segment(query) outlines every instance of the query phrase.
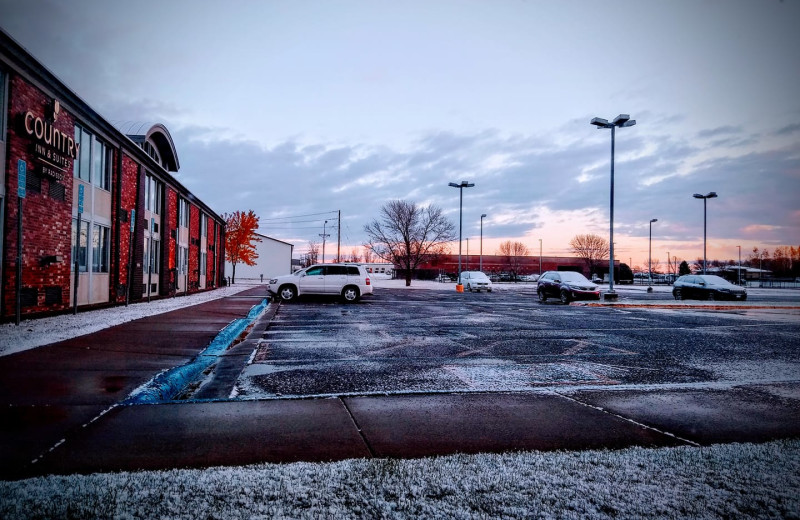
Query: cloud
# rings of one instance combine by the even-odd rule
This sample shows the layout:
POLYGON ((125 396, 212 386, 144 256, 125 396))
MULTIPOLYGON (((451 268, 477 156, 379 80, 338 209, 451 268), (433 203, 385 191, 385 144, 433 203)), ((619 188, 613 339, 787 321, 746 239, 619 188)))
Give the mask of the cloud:
POLYGON ((774 135, 783 136, 792 134, 796 132, 800 131, 800 123, 795 123, 783 127, 775 131, 774 135))

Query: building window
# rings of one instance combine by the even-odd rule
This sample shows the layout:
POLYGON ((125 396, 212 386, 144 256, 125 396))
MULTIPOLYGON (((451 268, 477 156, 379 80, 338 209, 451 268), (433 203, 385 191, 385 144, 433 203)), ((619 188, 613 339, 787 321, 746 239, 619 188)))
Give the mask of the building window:
POLYGON ((89 227, 89 222, 85 221, 81 221, 80 241, 76 240, 77 230, 77 219, 72 219, 72 256, 71 267, 74 271, 75 262, 77 258, 79 272, 87 272, 87 254, 89 227))
POLYGON ((160 247, 160 241, 146 237, 145 236, 144 243, 143 265, 144 273, 158 274, 161 254, 160 247))
POLYGON ((201 227, 201 237, 206 237, 206 239, 208 235, 207 231, 207 217, 202 212, 200 217, 201 227))
POLYGON ((179 220, 179 227, 189 228, 189 201, 181 198, 179 200, 179 210, 178 214, 179 220))
POLYGON ((77 124, 75 127, 75 142, 79 144, 79 155, 77 159, 73 161, 74 176, 87 182, 91 182, 91 160, 92 134, 88 132, 77 124))
POLYGON ((189 252, 188 248, 179 246, 178 251, 178 265, 177 272, 180 274, 186 274, 188 271, 188 252, 189 252))
POLYGON ((112 161, 110 158, 111 150, 100 140, 93 138, 92 162, 93 166, 92 171, 92 181, 95 185, 104 190, 110 191, 110 166, 112 161))
POLYGON ((145 209, 155 214, 161 214, 161 208, 163 192, 163 183, 159 181, 153 176, 148 174, 146 177, 145 188, 145 209))
POLYGON ((110 228, 96 224, 93 226, 92 243, 92 271, 96 272, 109 273, 109 268, 110 249, 109 245, 110 228))
POLYGON ((200 265, 200 275, 206 275, 207 273, 207 253, 203 252, 202 254, 201 252, 200 265))

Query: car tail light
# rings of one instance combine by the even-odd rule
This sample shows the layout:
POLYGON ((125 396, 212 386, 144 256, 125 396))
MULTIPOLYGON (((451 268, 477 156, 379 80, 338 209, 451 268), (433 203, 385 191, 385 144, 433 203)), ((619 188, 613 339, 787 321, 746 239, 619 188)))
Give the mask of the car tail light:
POLYGON ((369 285, 370 285, 370 278, 368 277, 366 277, 366 283, 364 284, 369 285))

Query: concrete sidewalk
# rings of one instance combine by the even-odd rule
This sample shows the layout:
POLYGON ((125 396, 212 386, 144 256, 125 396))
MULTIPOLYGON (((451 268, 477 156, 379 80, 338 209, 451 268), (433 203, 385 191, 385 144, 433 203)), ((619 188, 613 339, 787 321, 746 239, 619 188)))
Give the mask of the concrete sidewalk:
POLYGON ((268 314, 256 323, 247 339, 230 350, 194 397, 211 400, 154 404, 120 405, 131 392, 161 371, 190 362, 232 320, 245 316, 266 294, 261 286, 238 295, 139 320, 75 339, 0 358, 0 478, 11 479, 40 475, 252 464, 262 462, 328 461, 356 457, 407 457, 518 450, 572 450, 637 446, 696 445, 737 441, 755 442, 800 436, 800 385, 792 383, 724 389, 592 390, 570 392, 433 394, 252 401, 227 400, 227 395, 270 319, 268 314))

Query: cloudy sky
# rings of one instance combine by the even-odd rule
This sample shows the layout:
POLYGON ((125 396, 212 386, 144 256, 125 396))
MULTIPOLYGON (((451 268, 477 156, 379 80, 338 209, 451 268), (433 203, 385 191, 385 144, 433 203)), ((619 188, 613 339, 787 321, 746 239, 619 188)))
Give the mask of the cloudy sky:
POLYGON ((638 266, 646 264, 649 222, 653 217, 653 257, 665 263, 667 252, 689 261, 702 256, 703 204, 691 194, 716 191, 720 197, 708 201, 709 258, 733 259, 740 244, 745 259, 754 246, 800 245, 800 4, 797 0, 575 1, 212 1, 0 0, 0 26, 108 120, 163 122, 173 134, 181 166, 178 178, 219 213, 252 209, 260 216, 262 233, 293 243, 300 253, 326 229, 336 239, 336 212, 340 210, 343 254, 364 242, 363 228, 389 199, 439 205, 458 223, 458 193, 447 182, 473 181, 475 187, 464 190, 464 237, 470 237, 470 252, 477 254, 480 216, 484 212, 484 253, 493 253, 504 239, 523 241, 536 255, 542 238, 544 254, 569 254, 569 240, 578 233, 597 233, 608 238, 610 133, 588 124, 594 116, 610 119, 628 112, 638 125, 617 131, 615 181, 615 257, 638 266))

